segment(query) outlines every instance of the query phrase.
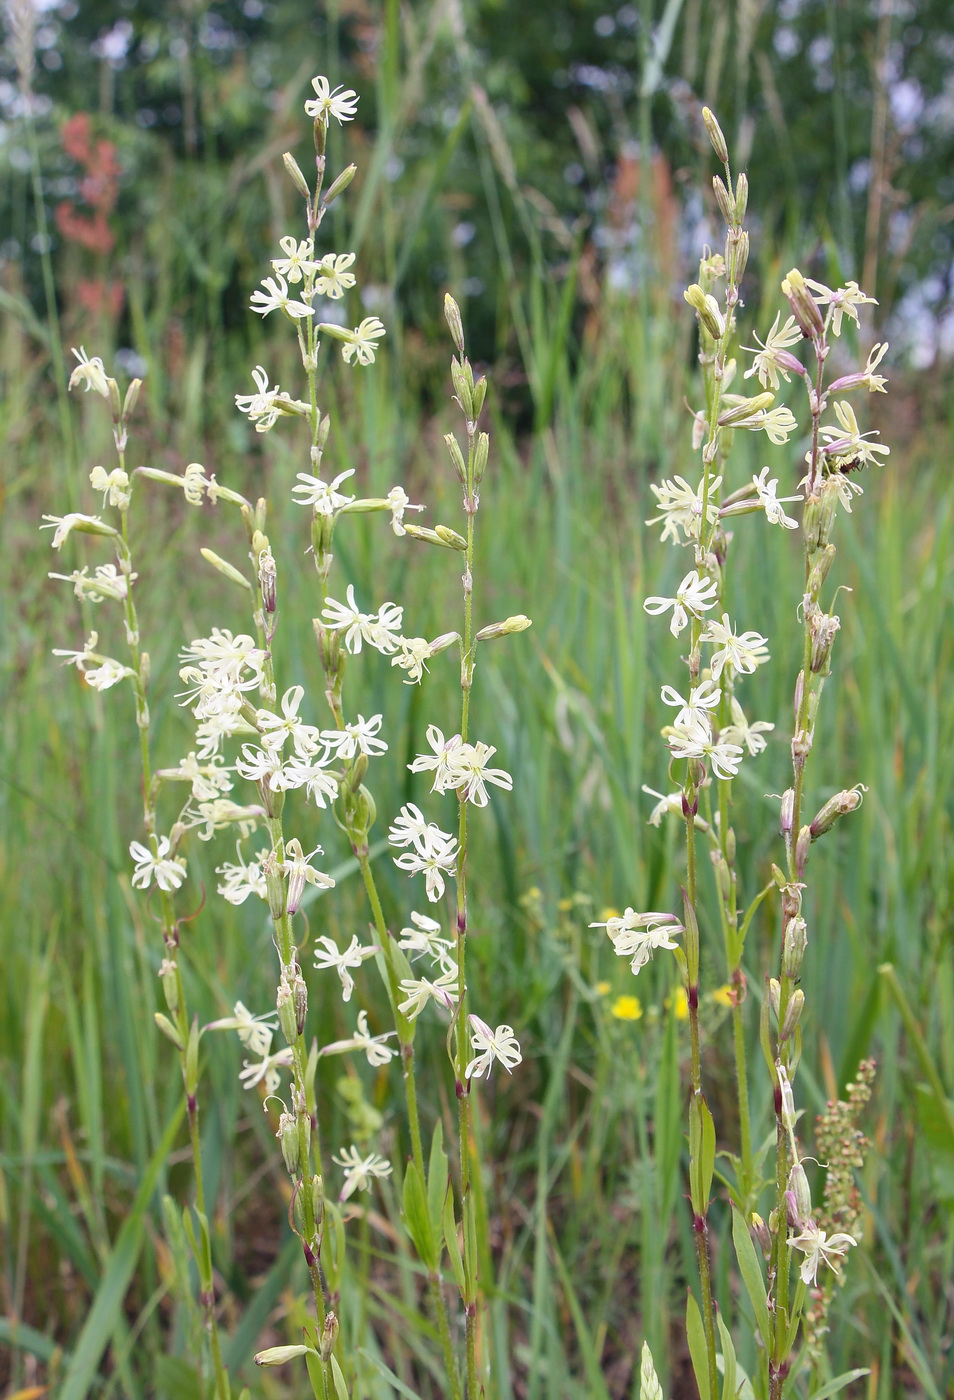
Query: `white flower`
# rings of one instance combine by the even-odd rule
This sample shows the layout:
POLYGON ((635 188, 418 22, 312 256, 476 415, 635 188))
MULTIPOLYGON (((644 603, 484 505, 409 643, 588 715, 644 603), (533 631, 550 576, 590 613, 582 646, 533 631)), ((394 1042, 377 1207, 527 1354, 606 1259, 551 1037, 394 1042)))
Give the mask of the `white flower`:
POLYGON ((222 875, 222 883, 217 886, 217 892, 230 903, 237 906, 245 902, 248 897, 253 894, 265 901, 267 897, 266 881, 262 869, 262 861, 268 854, 267 850, 260 851, 255 859, 246 863, 242 861, 240 846, 237 844, 238 864, 226 863, 216 868, 216 874, 222 875))
POLYGON ((824 452, 836 468, 872 465, 877 463, 879 455, 888 456, 891 450, 887 445, 868 442, 868 438, 877 434, 877 429, 861 435, 854 411, 849 401, 835 401, 833 408, 841 428, 822 426, 818 432, 825 443, 824 452))
POLYGON ((758 665, 763 664, 770 659, 767 647, 767 639, 754 631, 738 634, 734 633, 728 614, 723 613, 721 623, 710 618, 701 639, 715 643, 718 649, 713 653, 710 664, 711 673, 714 680, 718 680, 726 664, 741 674, 752 674, 758 665))
POLYGON ((591 928, 605 927, 612 942, 617 955, 632 958, 631 969, 635 975, 650 961, 652 954, 657 948, 674 949, 679 946, 668 935, 684 932, 682 925, 671 914, 656 912, 638 913, 631 907, 627 907, 622 916, 615 916, 602 923, 590 923, 591 928))
POLYGON ((287 689, 281 700, 282 716, 263 709, 257 712, 257 721, 262 734, 261 743, 270 752, 280 752, 287 738, 291 737, 295 751, 300 758, 308 758, 314 755, 320 747, 319 732, 317 727, 305 724, 298 717, 298 709, 304 694, 303 686, 297 685, 287 689))
POLYGON ((306 788, 306 798, 313 798, 319 808, 324 809, 326 805, 326 799, 334 800, 338 793, 338 778, 332 773, 327 771, 324 765, 330 761, 330 755, 327 750, 322 755, 305 758, 291 758, 284 766, 285 780, 290 788, 306 788))
POLYGON ((373 1178, 381 1179, 388 1177, 391 1173, 392 1168, 389 1161, 377 1154, 372 1153, 362 1158, 354 1145, 343 1150, 340 1155, 333 1154, 332 1160, 344 1168, 345 1183, 339 1197, 340 1202, 348 1199, 355 1190, 368 1190, 373 1178))
POLYGON ((340 473, 329 485, 315 477, 305 473, 297 473, 297 479, 303 484, 292 488, 292 494, 300 505, 313 505, 316 514, 330 516, 342 507, 354 501, 356 497, 339 494, 337 489, 343 481, 354 475, 356 469, 350 469, 340 473))
POLYGON ((718 595, 718 586, 715 580, 708 578, 694 569, 685 575, 678 588, 674 598, 654 596, 646 599, 643 604, 644 610, 651 615, 659 615, 673 608, 673 614, 670 627, 671 634, 678 636, 688 624, 689 613, 698 618, 702 612, 715 605, 718 595))
POLYGON ((791 1239, 791 1246, 805 1252, 806 1257, 800 1267, 800 1277, 805 1284, 814 1287, 817 1282, 817 1271, 820 1263, 824 1262, 833 1272, 838 1273, 836 1261, 843 1258, 848 1248, 857 1244, 856 1239, 849 1234, 842 1232, 837 1232, 829 1236, 813 1222, 809 1222, 798 1236, 791 1239))
POLYGON ((341 124, 353 119, 356 113, 358 97, 353 90, 345 90, 340 86, 331 91, 329 81, 323 76, 317 76, 312 81, 312 86, 316 94, 316 99, 305 101, 304 108, 306 114, 327 127, 331 116, 341 124))
POLYGON ((241 757, 235 761, 235 771, 246 780, 266 785, 273 792, 285 791, 288 787, 292 786, 284 769, 280 752, 270 749, 261 749, 247 744, 242 746, 241 757))
POLYGON ((182 663, 197 662, 202 672, 217 683, 227 682, 236 689, 245 690, 255 688, 261 683, 266 654, 257 647, 251 636, 244 634, 233 636, 229 629, 212 628, 211 637, 195 639, 181 654, 182 663))
POLYGON ((102 466, 95 466, 89 474, 90 485, 94 491, 103 493, 105 507, 107 496, 110 506, 122 509, 128 507, 131 496, 128 473, 118 467, 107 473, 102 466))
POLYGON ((487 767, 488 761, 496 751, 495 747, 478 742, 476 744, 462 743, 455 747, 450 755, 450 767, 454 780, 447 785, 459 791, 462 799, 480 807, 487 806, 489 799, 485 784, 489 782, 506 790, 512 790, 513 782, 511 775, 504 770, 487 767))
POLYGON ((400 932, 398 946, 413 959, 423 955, 438 963, 443 973, 456 975, 457 965, 452 955, 453 944, 451 940, 441 937, 441 925, 435 920, 413 911, 410 916, 413 927, 405 927, 400 932))
POLYGON ((339 760, 344 761, 352 759, 360 752, 374 757, 385 752, 388 746, 386 742, 375 737, 382 726, 383 715, 377 714, 366 721, 360 713, 356 721, 346 724, 342 731, 332 730, 321 731, 321 737, 336 753, 339 760))
POLYGON ((750 347, 743 347, 755 355, 752 367, 745 372, 744 379, 757 374, 762 387, 777 391, 779 387, 779 375, 789 382, 790 371, 803 372, 802 364, 789 352, 788 347, 802 340, 802 333, 793 316, 789 316, 783 326, 779 328, 780 312, 776 317, 764 343, 755 335, 761 350, 756 352, 750 347))
POLYGON ((424 669, 426 671, 425 661, 431 655, 430 644, 425 638, 416 637, 412 638, 400 637, 396 639, 398 647, 396 654, 392 656, 391 664, 405 670, 409 674, 405 684, 417 683, 421 681, 424 669))
POLYGON ((442 792, 457 786, 451 760, 453 753, 461 745, 461 738, 459 734, 445 740, 443 733, 437 726, 429 725, 426 732, 427 740, 433 751, 433 756, 419 754, 408 767, 413 772, 435 771, 431 791, 442 792))
POLYGON ((416 1019, 428 1002, 434 1000, 442 1007, 451 1011, 455 1005, 458 989, 458 973, 456 968, 451 972, 444 973, 433 982, 425 978, 419 979, 401 979, 400 989, 405 995, 405 1000, 398 1004, 398 1010, 409 1020, 416 1019))
POLYGON ((231 770, 215 761, 204 764, 200 763, 195 752, 190 752, 174 769, 158 769, 156 776, 168 781, 185 781, 191 783, 191 796, 197 801, 208 801, 213 800, 222 793, 232 790, 232 785, 229 775, 231 770))
POLYGON ((243 1060, 244 1067, 239 1076, 240 1081, 246 1089, 250 1089, 263 1082, 268 1096, 276 1094, 280 1085, 279 1068, 293 1063, 293 1048, 287 1045, 273 1054, 265 1054, 260 1063, 254 1064, 243 1060))
POLYGON ((79 362, 73 370, 67 387, 71 390, 79 384, 84 384, 87 391, 92 390, 109 399, 109 389, 107 377, 102 359, 98 357, 88 358, 83 347, 78 350, 74 347, 72 352, 79 362))
POLYGON ((456 876, 457 842, 455 837, 446 837, 446 841, 434 837, 426 847, 419 847, 413 851, 407 851, 394 859, 395 865, 409 874, 424 873, 426 894, 430 902, 435 902, 443 896, 445 888, 444 875, 449 874, 456 876))
POLYGON ((762 734, 773 731, 776 726, 771 722, 756 721, 750 725, 747 721, 739 701, 733 695, 731 702, 732 723, 723 730, 720 737, 724 742, 743 743, 753 757, 767 748, 767 742, 762 734))
POLYGON ((214 503, 217 498, 213 493, 215 486, 215 477, 211 477, 208 483, 205 478, 205 468, 201 463, 193 462, 186 466, 182 479, 182 487, 185 500, 192 505, 200 505, 202 501, 204 492, 208 488, 209 498, 214 503))
POLYGON ((721 698, 721 689, 714 687, 713 680, 705 679, 697 686, 691 687, 688 701, 671 686, 662 686, 661 697, 665 704, 679 708, 673 723, 676 727, 689 725, 700 719, 706 719, 708 712, 716 708, 721 698))
POLYGON ((673 815, 683 818, 683 795, 681 791, 667 795, 659 793, 643 784, 641 790, 648 795, 658 799, 648 819, 648 823, 659 828, 664 815, 673 815))
POLYGON ((283 258, 272 260, 271 264, 275 273, 286 278, 289 284, 297 284, 302 280, 303 274, 313 272, 316 266, 313 260, 313 248, 311 240, 304 240, 299 243, 291 235, 280 238, 280 245, 285 255, 283 258))
MULTIPOLYGON (((88 566, 73 571, 72 575, 62 575, 50 572, 48 577, 72 583, 75 597, 81 600, 86 599, 93 603, 98 603, 108 598, 121 601, 126 598, 128 590, 127 576, 119 572, 114 564, 97 565, 93 576, 89 577, 88 566)), ((133 581, 139 576, 135 573, 131 573, 128 581, 133 581)))
POLYGON ((264 316, 275 310, 284 310, 292 320, 314 315, 314 309, 306 303, 289 298, 287 283, 282 276, 276 278, 266 278, 261 281, 265 291, 257 290, 252 293, 250 304, 251 309, 264 316))
POLYGON ((134 677, 135 672, 121 663, 111 658, 104 658, 99 666, 91 668, 81 666, 86 683, 98 691, 105 691, 125 678, 134 677))
POLYGON ((334 968, 341 982, 343 999, 346 1003, 350 999, 355 985, 349 969, 358 969, 366 959, 374 955, 377 950, 376 945, 366 946, 360 944, 357 936, 353 936, 348 948, 341 952, 331 937, 323 936, 317 939, 314 961, 315 968, 319 970, 334 968))
POLYGON ((353 1050, 360 1050, 365 1053, 369 1064, 374 1068, 388 1063, 398 1052, 397 1048, 388 1047, 386 1041, 396 1035, 396 1032, 389 1032, 376 1036, 370 1036, 367 1021, 367 1012, 362 1010, 358 1013, 356 1030, 354 1036, 344 1040, 333 1042, 323 1047, 320 1053, 324 1055, 341 1053, 353 1050))
POLYGON ((237 1001, 233 1009, 233 1015, 207 1024, 204 1030, 236 1030, 242 1044, 255 1055, 263 1057, 268 1055, 274 1030, 278 1027, 274 1019, 275 1013, 271 1012, 254 1017, 241 1001, 237 1001))
POLYGON ((308 413, 308 405, 290 398, 289 394, 281 392, 277 386, 273 389, 269 388, 267 375, 263 367, 259 365, 251 372, 258 388, 258 393, 249 395, 235 395, 235 405, 254 424, 257 432, 262 433, 268 432, 283 412, 296 413, 308 413))
MULTIPOLYGON (((660 486, 651 483, 650 489, 657 498, 660 514, 646 521, 647 527, 663 521, 662 541, 670 539, 675 543, 679 543, 678 529, 682 529, 686 539, 699 539, 702 521, 702 483, 696 488, 691 487, 683 477, 676 475, 673 480, 664 480, 660 486)), ((711 481, 706 512, 707 521, 711 523, 719 513, 715 501, 715 494, 723 479, 719 475, 711 481)))
POLYGON ((410 510, 420 512, 426 508, 422 505, 413 505, 403 488, 395 485, 388 493, 387 498, 392 515, 392 528, 395 535, 402 536, 407 533, 403 525, 403 518, 406 511, 410 510))
POLYGON ((54 549, 60 549, 72 530, 85 527, 85 532, 112 535, 118 533, 99 517, 74 512, 62 517, 43 515, 42 520, 48 523, 41 524, 40 529, 50 528, 55 531, 50 543, 54 549))
POLYGON ((137 888, 146 889, 154 876, 159 889, 169 892, 178 889, 186 877, 186 864, 183 857, 167 859, 171 846, 169 838, 161 835, 157 841, 157 849, 155 854, 141 843, 134 841, 130 843, 129 850, 135 864, 135 869, 132 879, 132 885, 137 888))
POLYGON ((307 856, 303 854, 300 843, 296 838, 287 842, 285 846, 286 857, 279 867, 288 880, 287 899, 287 913, 292 916, 298 911, 306 882, 318 888, 332 888, 336 884, 333 878, 314 869, 309 863, 314 854, 323 854, 322 846, 316 846, 307 856))
POLYGON ((365 317, 360 324, 350 333, 350 337, 342 347, 342 355, 345 362, 350 364, 355 357, 361 365, 368 365, 374 362, 377 348, 376 341, 386 334, 385 327, 378 317, 365 317))
POLYGON ((777 498, 776 492, 778 484, 778 479, 767 480, 770 468, 766 465, 753 480, 760 503, 770 524, 778 524, 787 529, 798 529, 798 521, 786 515, 783 509, 783 504, 800 500, 799 495, 788 498, 777 498))
POLYGON ((482 1077, 485 1072, 489 1072, 495 1059, 510 1073, 522 1060, 522 1055, 512 1027, 507 1025, 500 1025, 494 1030, 477 1016, 472 1014, 468 1018, 472 1029, 471 1046, 479 1053, 466 1065, 465 1078, 482 1077))
POLYGON ((315 290, 318 295, 336 299, 340 298, 346 290, 355 285, 355 275, 348 270, 355 261, 355 253, 337 255, 333 254, 325 255, 320 261, 317 269, 319 274, 315 283, 315 290))
POLYGON ((805 277, 805 282, 815 293, 814 299, 818 305, 831 305, 832 331, 837 338, 841 333, 843 316, 848 315, 858 326, 859 322, 857 307, 864 304, 878 304, 876 299, 868 297, 861 292, 857 281, 850 280, 844 287, 834 290, 819 282, 805 277))
POLYGON ((444 840, 452 839, 440 831, 434 823, 428 823, 417 804, 410 803, 402 806, 399 814, 389 829, 388 840, 392 846, 403 848, 413 845, 420 849, 426 849, 430 841, 432 835, 436 834, 444 840))
POLYGON ((260 819, 266 815, 264 809, 257 805, 242 806, 227 798, 219 797, 189 806, 181 819, 190 827, 204 827, 198 833, 200 839, 206 841, 212 839, 214 833, 230 825, 237 825, 241 836, 248 837, 256 828, 260 819))
POLYGON ((726 779, 736 776, 743 754, 742 747, 722 740, 715 742, 708 718, 686 726, 673 726, 668 735, 669 749, 674 758, 708 761, 719 778, 726 779))
POLYGON ((353 585, 349 584, 347 590, 347 603, 343 604, 332 597, 327 598, 324 605, 322 615, 328 626, 339 632, 344 632, 344 644, 347 651, 353 654, 361 653, 363 640, 372 643, 376 621, 375 615, 361 612, 357 606, 353 585))

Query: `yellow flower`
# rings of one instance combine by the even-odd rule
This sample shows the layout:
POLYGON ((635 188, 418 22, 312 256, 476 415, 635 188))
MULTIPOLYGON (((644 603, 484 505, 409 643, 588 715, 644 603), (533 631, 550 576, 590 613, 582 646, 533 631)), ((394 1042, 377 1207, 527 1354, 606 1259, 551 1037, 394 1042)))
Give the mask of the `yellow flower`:
POLYGON ((601 922, 604 923, 610 919, 619 917, 619 912, 615 907, 609 906, 605 906, 601 913, 601 922))
POLYGON ((558 902, 557 908, 562 912, 567 912, 573 908, 574 904, 574 900, 570 898, 561 898, 558 902))
POLYGON ((677 1020, 684 1020, 688 1018, 688 1000, 685 988, 680 986, 676 990, 674 995, 666 998, 664 1004, 667 1010, 671 1008, 677 1020))
POLYGON ((602 980, 595 985, 595 990, 599 996, 606 996, 611 990, 611 985, 608 981, 602 980))
POLYGON ((733 990, 731 984, 724 984, 713 991, 711 995, 713 1002, 720 1006, 728 1007, 732 1007, 734 1003, 733 990))
POLYGON ((630 995, 621 995, 616 999, 611 1008, 611 1014, 618 1019, 628 1021, 635 1021, 641 1018, 643 1014, 641 1003, 637 997, 630 995))

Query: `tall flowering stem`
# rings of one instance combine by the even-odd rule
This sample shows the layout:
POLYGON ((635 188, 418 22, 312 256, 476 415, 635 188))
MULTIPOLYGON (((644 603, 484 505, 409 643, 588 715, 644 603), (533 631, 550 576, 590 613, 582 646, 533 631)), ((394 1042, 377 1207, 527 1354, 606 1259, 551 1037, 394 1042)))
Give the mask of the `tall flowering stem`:
POLYGON ((142 645, 135 590, 137 578, 129 536, 129 514, 135 489, 126 468, 129 423, 139 398, 142 382, 135 378, 121 397, 117 381, 107 374, 101 360, 79 351, 69 388, 83 385, 105 399, 111 415, 117 466, 108 473, 98 466, 90 474, 90 483, 118 517, 118 529, 97 518, 74 515, 49 520, 55 528, 53 543, 58 549, 73 530, 109 538, 115 551, 116 565, 99 566, 90 578, 87 569, 53 577, 70 580, 80 602, 98 604, 108 601, 121 603, 129 665, 97 653, 98 633, 92 633, 82 652, 57 652, 75 664, 92 688, 105 690, 128 679, 132 689, 140 749, 143 824, 148 846, 133 841, 130 850, 136 863, 133 884, 146 889, 155 881, 165 956, 158 970, 168 1014, 156 1013, 157 1026, 176 1048, 183 1081, 195 1185, 195 1216, 199 1226, 194 1250, 199 1279, 200 1301, 211 1358, 215 1400, 227 1400, 229 1389, 218 1330, 213 1266, 202 1163, 198 1081, 199 1029, 190 1016, 179 961, 180 921, 176 913, 174 895, 187 876, 186 861, 177 852, 187 829, 185 810, 166 837, 159 833, 158 803, 165 775, 154 771, 150 744, 149 657, 142 645))
MULTIPOLYGON (((663 797, 651 820, 681 814, 687 836, 682 925, 669 915, 631 910, 604 925, 618 955, 632 957, 632 971, 639 972, 657 947, 673 949, 686 987, 690 1039, 689 1186, 700 1279, 701 1311, 691 1299, 687 1319, 698 1388, 708 1400, 720 1394, 717 1350, 728 1373, 731 1338, 716 1313, 707 1241, 707 1217, 717 1134, 703 1091, 707 1054, 700 1011, 709 940, 700 924, 700 844, 708 848, 731 999, 739 1142, 729 1186, 732 1201, 768 1260, 760 1354, 770 1400, 782 1400, 807 1292, 822 1261, 834 1270, 855 1239, 842 1231, 829 1236, 813 1218, 810 1189, 797 1140, 793 1084, 800 1056, 804 995, 797 983, 807 940, 802 904, 810 845, 861 802, 861 786, 829 798, 811 823, 804 820, 806 766, 838 618, 824 611, 819 597, 835 554, 830 536, 837 508, 861 492, 853 473, 888 451, 861 432, 848 401, 833 404, 838 427, 822 423, 831 390, 884 389, 876 368, 887 347, 876 346, 864 369, 825 384, 825 366, 845 318, 858 322, 858 307, 869 300, 853 282, 834 290, 791 271, 781 286, 791 312, 783 325, 779 314, 744 377, 758 376, 760 393, 733 393, 737 361, 729 356, 749 242, 743 223, 749 194, 744 174, 733 182, 727 144, 715 116, 706 108, 702 119, 723 171, 712 185, 727 228, 724 254, 704 254, 698 279, 684 294, 697 316, 705 405, 693 414, 693 445, 702 455, 698 485, 679 476, 652 487, 664 538, 693 549, 694 564, 671 597, 649 597, 643 607, 652 616, 668 615, 673 636, 689 635, 687 695, 664 685, 661 700, 677 712, 663 730, 678 791, 663 797), (736 870, 736 836, 731 821, 733 787, 740 768, 765 749, 774 723, 747 720, 738 695, 742 681, 770 659, 766 637, 736 627, 726 609, 731 520, 754 515, 786 532, 800 527, 784 506, 804 501, 805 575, 799 604, 801 666, 794 700, 793 783, 782 799, 781 824, 786 843, 786 864, 744 904, 736 870), (772 1203, 767 1226, 755 1210, 763 1185, 753 1146, 745 1026, 746 977, 743 961, 746 941, 761 902, 777 892, 782 906, 782 949, 779 973, 767 985, 759 1035, 774 1088, 777 1129, 772 1203), (797 426, 791 409, 774 403, 781 381, 801 380, 807 393, 812 432, 800 494, 780 497, 767 465, 748 482, 728 487, 732 444, 737 431, 763 432, 772 444, 783 445, 797 426), (808 366, 792 350, 805 341, 810 347, 808 366), (803 1253, 793 1292, 792 1260, 803 1253)), ((755 1285, 751 1261, 735 1239, 747 1288, 755 1285)))

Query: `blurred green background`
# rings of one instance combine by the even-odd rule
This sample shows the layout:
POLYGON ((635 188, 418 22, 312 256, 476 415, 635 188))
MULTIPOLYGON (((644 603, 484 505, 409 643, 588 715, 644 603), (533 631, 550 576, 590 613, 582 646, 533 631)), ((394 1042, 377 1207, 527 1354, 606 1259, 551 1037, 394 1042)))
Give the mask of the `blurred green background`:
MULTIPOLYGON (((810 906, 805 1055, 798 1082, 807 1124, 871 1053, 880 1067, 865 1130, 875 1143, 861 1177, 866 1231, 831 1315, 830 1369, 873 1368, 849 1393, 881 1399, 951 1395, 954 1246, 952 811, 950 388, 954 36, 947 3, 573 2, 134 4, 44 3, 10 3, 0 88, 0 420, 4 439, 0 947, 0 1384, 109 1396, 198 1396, 187 1358, 190 1318, 156 1196, 130 1209, 181 1093, 171 1055, 151 1029, 159 951, 146 907, 129 889, 126 850, 140 823, 135 727, 126 695, 89 693, 49 650, 80 645, 90 623, 46 573, 106 557, 81 542, 61 561, 36 530, 41 514, 94 509, 85 474, 112 451, 102 404, 64 392, 73 344, 146 381, 129 460, 178 471, 194 459, 248 495, 268 494, 284 583, 283 686, 319 687, 305 523, 287 491, 307 462, 293 426, 259 438, 233 407, 256 363, 297 394, 296 346, 248 310, 248 296, 300 215, 281 152, 311 159, 302 105, 315 72, 359 91, 359 119, 330 138, 332 171, 354 159, 360 174, 323 227, 329 249, 355 252, 364 309, 389 327, 379 364, 358 377, 327 366, 325 398, 335 417, 328 459, 374 493, 401 481, 432 522, 459 525, 459 501, 440 435, 452 427, 443 292, 461 301, 471 357, 488 368, 493 462, 481 500, 480 622, 526 611, 534 629, 483 649, 474 725, 515 778, 513 797, 496 796, 479 832, 472 985, 478 1011, 516 1027, 526 1064, 481 1097, 494 1294, 487 1352, 495 1397, 631 1395, 645 1335, 674 1400, 693 1394, 679 1322, 694 1263, 681 1163, 684 1037, 665 964, 632 978, 590 923, 606 906, 675 907, 681 868, 677 833, 648 827, 644 785, 667 787, 658 687, 677 678, 679 647, 641 609, 683 566, 644 529, 649 481, 692 470, 693 325, 681 297, 706 242, 720 243, 700 106, 714 107, 749 181, 752 242, 739 340, 769 328, 789 266, 833 284, 853 276, 880 302, 857 350, 889 337, 890 398, 863 407, 893 453, 838 531, 841 631, 813 765, 816 805, 840 787, 866 782, 866 804, 816 848, 810 906), (637 992, 641 1018, 614 1016, 617 996, 637 992)), ((294 1298, 303 1288, 267 1119, 239 1088, 234 1044, 209 1045, 204 1116, 223 1320, 236 1377, 268 1397, 296 1393, 292 1374, 249 1375, 254 1347, 294 1339, 294 1298)), ((245 627, 225 584, 197 556, 202 544, 241 560, 235 521, 143 487, 134 528, 159 762, 180 757, 189 731, 175 700, 177 650, 212 626, 245 627)), ((747 690, 753 713, 778 725, 770 750, 743 773, 739 872, 751 896, 781 853, 770 794, 785 788, 801 559, 797 538, 768 555, 744 519, 734 539, 734 607, 779 645, 747 690)), ((439 1394, 400 1232, 361 1235, 342 1322, 365 1352, 359 1395, 402 1395, 382 1364, 416 1394, 439 1394)), ((371 518, 336 539, 340 579, 404 603, 411 631, 432 636, 457 624, 458 573, 437 550, 412 552, 371 518)), ((190 999, 209 1020, 241 998, 258 1011, 271 999, 272 953, 259 911, 210 901, 191 934, 190 999)), ((348 672, 350 707, 384 714, 393 754, 416 753, 428 722, 454 729, 455 666, 435 661, 424 691, 398 688, 375 656, 348 672)), ((361 893, 327 822, 319 832, 340 885, 310 916, 344 937, 367 923, 361 893)), ((717 1048, 707 1087, 723 1143, 734 1146, 728 1030, 714 1001, 704 1009, 717 1048)), ((351 1102, 340 1063, 322 1070, 324 1131, 344 1141, 351 1102)), ((719 1300, 745 1333, 729 1281, 728 1208, 712 1211, 719 1300)), ((768 916, 751 936, 746 960, 753 1003, 778 955, 768 916)), ((401 766, 381 769, 374 788, 382 814, 426 792, 401 766)), ((160 1163, 159 1188, 185 1203, 190 1174, 183 1133, 160 1163)), ((341 1010, 326 983, 312 979, 312 1013, 331 1039, 341 1010)), ((406 920, 407 886, 380 859, 389 923, 406 920)), ((394 1085, 361 1071, 364 1096, 395 1124, 394 1085)), ((788 493, 799 474, 793 443, 766 457, 788 493)), ((768 1081, 760 1075, 752 1005, 758 1133, 772 1125, 768 1081)), ((438 1070, 422 1087, 427 1121, 450 1110, 438 1070)), ((208 890, 231 848, 199 851, 208 890)), ((738 482, 763 462, 739 443, 738 482)), ((709 991, 722 982, 719 947, 711 947, 709 991)), ((443 1035, 421 1028, 436 1067, 443 1035)))

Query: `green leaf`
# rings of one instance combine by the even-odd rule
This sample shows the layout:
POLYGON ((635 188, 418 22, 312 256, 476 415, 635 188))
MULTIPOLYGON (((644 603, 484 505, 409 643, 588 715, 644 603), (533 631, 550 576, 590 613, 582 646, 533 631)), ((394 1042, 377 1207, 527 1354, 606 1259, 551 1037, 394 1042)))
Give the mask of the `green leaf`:
POLYGON ((432 1234, 439 1240, 441 1233, 444 1205, 448 1183, 448 1159, 443 1147, 443 1129, 439 1119, 434 1128, 429 1159, 427 1192, 432 1234))
POLYGON ((717 1314, 717 1323, 722 1346, 723 1377, 722 1400, 736 1400, 737 1390, 737 1363, 734 1345, 730 1334, 720 1314, 717 1314))
POLYGON ((869 1375, 871 1371, 867 1368, 859 1368, 843 1373, 826 1384, 812 1394, 811 1400, 827 1400, 853 1381, 869 1375))
POLYGON ((695 1095, 690 1102, 689 1119, 690 1165, 690 1197, 696 1216, 704 1217, 707 1212, 715 1159, 715 1131, 712 1117, 703 1095, 695 1095))
POLYGON ((760 1261, 746 1223, 740 1212, 732 1210, 732 1229, 733 1241, 741 1275, 752 1306, 757 1327, 767 1354, 771 1353, 770 1342, 771 1333, 766 1288, 760 1261))
POLYGON ((703 1321, 699 1307, 691 1291, 687 1295, 686 1331, 692 1365, 700 1396, 709 1396, 712 1392, 708 1368, 708 1355, 703 1321))
POLYGON ((143 1222, 159 1176, 171 1150, 184 1115, 185 1103, 181 1100, 172 1115, 162 1138, 145 1171, 135 1198, 118 1236, 92 1306, 81 1332, 57 1400, 84 1400, 91 1388, 99 1361, 121 1314, 126 1291, 138 1260, 143 1238, 143 1222))
POLYGON ((425 1190, 417 1164, 413 1160, 408 1163, 405 1173, 403 1192, 403 1215, 406 1227, 420 1258, 430 1271, 437 1267, 437 1253, 432 1233, 425 1190))
POLYGON ((347 1385, 339 1364, 334 1356, 330 1357, 333 1380, 336 1394, 339 1400, 349 1400, 349 1395, 347 1385))
POLYGON ((444 1203, 443 1220, 443 1234, 451 1264, 458 1287, 463 1296, 465 1289, 465 1278, 463 1262, 460 1249, 454 1203, 453 1192, 448 1192, 444 1203))

